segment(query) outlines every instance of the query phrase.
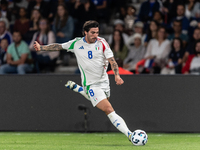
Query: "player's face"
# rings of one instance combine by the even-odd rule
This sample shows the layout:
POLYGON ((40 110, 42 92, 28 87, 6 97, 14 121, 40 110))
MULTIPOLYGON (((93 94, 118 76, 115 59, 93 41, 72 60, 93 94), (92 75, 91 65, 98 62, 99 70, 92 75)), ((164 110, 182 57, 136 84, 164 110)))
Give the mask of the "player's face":
POLYGON ((89 43, 95 43, 95 41, 96 41, 99 34, 99 29, 97 26, 96 28, 92 28, 87 32, 85 31, 86 42, 87 41, 89 43))

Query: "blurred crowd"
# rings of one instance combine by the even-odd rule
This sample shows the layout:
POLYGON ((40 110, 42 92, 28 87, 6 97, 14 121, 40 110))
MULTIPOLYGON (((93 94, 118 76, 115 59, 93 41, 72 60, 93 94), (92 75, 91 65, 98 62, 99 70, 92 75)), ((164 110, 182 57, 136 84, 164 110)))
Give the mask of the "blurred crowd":
MULTIPOLYGON (((200 0, 118 0, 1 0, 0 11, 0 74, 15 73, 19 74, 34 73, 45 73, 54 72, 57 65, 58 60, 62 61, 62 65, 69 65, 69 61, 74 55, 65 51, 55 52, 36 52, 33 47, 34 41, 38 41, 42 45, 54 43, 64 43, 76 37, 82 37, 82 27, 85 21, 90 20, 97 20, 100 24, 100 36, 105 38, 109 44, 120 69, 120 74, 200 74, 200 0)), ((108 71, 111 69, 108 66, 108 71)))

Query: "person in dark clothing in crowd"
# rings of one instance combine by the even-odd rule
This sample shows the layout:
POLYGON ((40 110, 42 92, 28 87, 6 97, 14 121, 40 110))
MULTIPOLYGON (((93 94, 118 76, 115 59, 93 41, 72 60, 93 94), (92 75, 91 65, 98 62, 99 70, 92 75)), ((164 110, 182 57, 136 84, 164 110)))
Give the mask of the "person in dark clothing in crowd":
POLYGON ((167 66, 162 69, 161 74, 181 74, 182 64, 182 58, 184 54, 185 49, 184 51, 182 40, 179 38, 174 38, 172 42, 172 46, 171 46, 172 48, 168 58, 168 62, 167 66))
POLYGON ((160 5, 158 1, 156 0, 148 0, 144 2, 141 4, 140 10, 138 15, 138 19, 141 21, 145 22, 146 23, 151 20, 152 20, 154 12, 157 11, 159 11, 160 7, 160 5))

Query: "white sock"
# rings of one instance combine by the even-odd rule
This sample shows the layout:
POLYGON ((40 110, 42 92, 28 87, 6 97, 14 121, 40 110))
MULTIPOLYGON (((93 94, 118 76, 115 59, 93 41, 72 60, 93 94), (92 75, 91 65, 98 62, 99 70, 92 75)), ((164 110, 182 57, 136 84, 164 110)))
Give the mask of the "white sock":
POLYGON ((77 84, 75 84, 74 88, 72 90, 79 93, 85 97, 86 99, 90 100, 90 99, 86 93, 84 92, 83 87, 77 84))
POLYGON ((111 112, 113 113, 108 114, 108 117, 112 123, 117 129, 123 133, 124 133, 128 138, 131 132, 128 128, 125 122, 120 116, 115 113, 115 111, 111 112))

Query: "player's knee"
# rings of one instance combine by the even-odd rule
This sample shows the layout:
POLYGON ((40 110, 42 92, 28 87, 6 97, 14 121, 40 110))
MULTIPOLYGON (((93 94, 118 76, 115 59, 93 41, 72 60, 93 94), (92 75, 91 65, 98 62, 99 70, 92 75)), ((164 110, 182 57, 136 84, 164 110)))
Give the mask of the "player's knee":
POLYGON ((111 107, 113 106, 109 106, 105 107, 103 111, 107 114, 105 115, 107 115, 114 111, 115 110, 111 107))

